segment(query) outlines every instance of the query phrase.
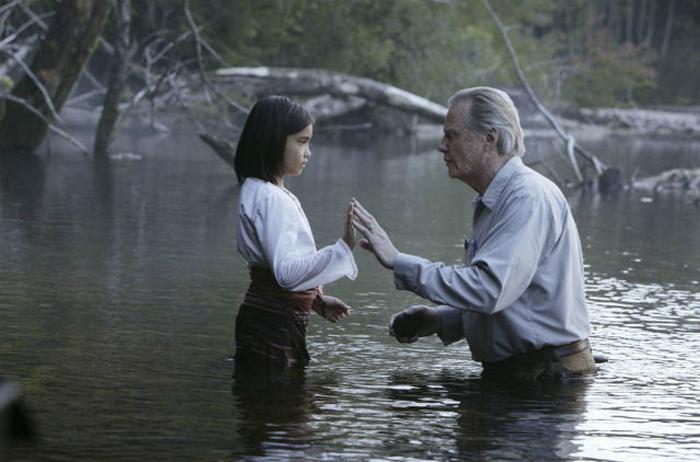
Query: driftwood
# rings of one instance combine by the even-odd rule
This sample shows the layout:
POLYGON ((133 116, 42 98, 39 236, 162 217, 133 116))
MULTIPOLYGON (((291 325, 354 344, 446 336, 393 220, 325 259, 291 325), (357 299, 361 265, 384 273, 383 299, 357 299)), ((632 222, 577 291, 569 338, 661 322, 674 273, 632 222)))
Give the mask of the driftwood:
POLYGON ((235 144, 229 141, 202 131, 199 135, 201 140, 211 147, 215 154, 219 157, 231 167, 234 168, 234 157, 236 148, 235 144))
POLYGON ((304 104, 311 112, 317 120, 321 120, 326 121, 338 118, 364 107, 368 103, 361 97, 335 98, 329 95, 323 95, 308 99, 304 104))
POLYGON ((570 110, 565 113, 567 117, 581 122, 609 127, 615 129, 629 130, 643 134, 655 135, 672 134, 695 135, 700 134, 700 114, 684 113, 654 110, 632 109, 603 108, 593 109, 583 108, 576 110, 570 110))
POLYGON ((263 67, 250 68, 242 67, 218 69, 212 79, 219 84, 230 84, 239 89, 246 89, 251 96, 258 96, 275 93, 298 95, 329 95, 337 97, 359 97, 371 102, 412 114, 416 114, 436 123, 443 123, 448 108, 396 87, 367 78, 318 69, 281 68, 263 67))
POLYGON ((632 181, 632 188, 652 192, 662 192, 669 191, 693 193, 700 194, 700 168, 695 169, 674 169, 666 171, 656 175, 632 181))

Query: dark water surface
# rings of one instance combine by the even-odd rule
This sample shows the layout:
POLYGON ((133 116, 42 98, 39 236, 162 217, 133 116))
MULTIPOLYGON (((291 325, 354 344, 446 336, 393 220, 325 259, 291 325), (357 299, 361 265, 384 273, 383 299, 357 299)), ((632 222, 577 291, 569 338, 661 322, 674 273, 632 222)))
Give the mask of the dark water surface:
MULTIPOLYGON (((309 348, 314 359, 308 370, 273 379, 232 382, 233 318, 248 282, 247 270, 235 251, 234 229, 237 192, 232 171, 190 134, 176 132, 160 137, 146 136, 123 140, 118 149, 143 157, 118 161, 108 170, 93 168, 92 162, 70 152, 0 164, 0 373, 21 380, 41 436, 32 449, 17 452, 17 460, 37 461, 250 460, 700 460, 700 245, 700 208, 689 201, 628 192, 612 198, 574 194, 569 197, 584 245, 594 350, 611 358, 593 381, 574 381, 563 386, 504 388, 483 383, 464 343, 444 348, 435 337, 401 346, 386 334, 390 314, 420 299, 393 289, 392 275, 361 250, 356 252, 360 275, 355 283, 345 280, 325 288, 354 306, 353 316, 334 326, 314 316, 309 331, 309 348)), ((320 245, 340 237, 345 204, 353 194, 378 216, 401 250, 450 263, 461 260, 461 241, 469 231, 471 190, 448 178, 440 156, 433 149, 413 149, 401 140, 386 140, 357 149, 320 139, 306 173, 288 183, 304 206, 320 245)), ((643 161, 642 174, 677 166, 700 167, 700 145, 617 139, 598 144, 610 160, 630 173, 643 161)), ((531 142, 529 160, 546 147, 531 142)))

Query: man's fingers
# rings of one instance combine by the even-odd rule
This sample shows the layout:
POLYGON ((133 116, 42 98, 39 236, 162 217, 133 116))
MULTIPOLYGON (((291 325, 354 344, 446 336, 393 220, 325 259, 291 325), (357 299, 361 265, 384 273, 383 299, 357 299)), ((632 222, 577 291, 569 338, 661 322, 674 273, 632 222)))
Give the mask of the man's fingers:
POLYGON ((371 224, 367 217, 363 215, 356 209, 352 212, 353 220, 366 226, 368 227, 370 226, 367 226, 371 224))
POLYGON ((361 223, 357 220, 353 220, 353 225, 363 236, 369 240, 369 230, 366 226, 365 224, 361 223))
POLYGON ((361 219, 364 223, 369 224, 376 224, 376 221, 372 215, 370 214, 365 210, 360 207, 356 207, 354 211, 354 215, 361 219))
POLYGON ((373 216, 373 215, 368 212, 357 200, 354 201, 355 209, 355 214, 363 219, 363 221, 370 222, 376 221, 375 220, 373 216))

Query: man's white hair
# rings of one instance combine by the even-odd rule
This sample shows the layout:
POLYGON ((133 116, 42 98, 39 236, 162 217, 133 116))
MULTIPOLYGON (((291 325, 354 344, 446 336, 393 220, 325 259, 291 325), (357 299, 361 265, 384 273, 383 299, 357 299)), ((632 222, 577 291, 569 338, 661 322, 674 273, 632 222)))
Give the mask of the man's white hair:
POLYGON ((521 126, 517 109, 508 94, 501 90, 489 87, 474 87, 461 90, 454 94, 448 101, 449 107, 458 104, 464 104, 468 114, 467 127, 477 133, 483 135, 487 134, 492 129, 496 131, 498 136, 497 149, 500 155, 514 155, 521 156, 525 154, 524 134, 521 126))

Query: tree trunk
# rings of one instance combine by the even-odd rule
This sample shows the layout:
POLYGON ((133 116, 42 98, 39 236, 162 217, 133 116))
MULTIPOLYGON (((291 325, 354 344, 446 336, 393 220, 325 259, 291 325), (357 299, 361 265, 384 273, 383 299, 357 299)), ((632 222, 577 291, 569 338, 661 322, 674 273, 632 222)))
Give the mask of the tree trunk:
POLYGON ((644 44, 648 47, 652 46, 655 27, 656 17, 656 0, 650 0, 650 4, 647 23, 646 31, 644 40, 644 44))
POLYGON ((629 43, 633 43, 634 23, 634 0, 627 0, 626 30, 626 34, 625 41, 629 43))
POLYGON ((660 52, 660 58, 663 62, 667 54, 670 42, 671 37, 672 25, 674 17, 675 9, 675 0, 670 0, 669 7, 667 19, 664 32, 663 40, 660 52))
POLYGON ((116 7, 114 11, 114 15, 117 31, 114 43, 114 53, 112 57, 112 63, 108 88, 105 96, 102 113, 96 131, 96 136, 94 146, 94 153, 96 157, 104 158, 113 139, 115 125, 119 115, 118 105, 125 86, 128 68, 129 54, 130 20, 130 0, 116 0, 116 7))
POLYGON ((0 148, 5 148, 34 151, 42 142, 47 134, 48 126, 47 121, 53 117, 52 105, 56 111, 60 111, 95 46, 112 3, 102 0, 65 0, 60 2, 51 25, 45 37, 39 45, 31 66, 35 79, 25 73, 12 92, 13 96, 25 100, 45 116, 44 120, 17 102, 7 101, 5 115, 0 123, 0 148), (51 106, 46 99, 46 94, 50 98, 51 106), (39 88, 38 81, 44 88, 39 88))
POLYGON ((276 93, 302 95, 313 95, 326 94, 343 97, 352 96, 360 97, 372 102, 413 114, 417 114, 435 122, 443 123, 448 108, 393 86, 370 79, 318 69, 274 68, 263 67, 253 68, 232 68, 220 69, 216 72, 215 81, 222 83, 235 83, 238 88, 246 83, 254 88, 251 91, 254 96, 276 93))

